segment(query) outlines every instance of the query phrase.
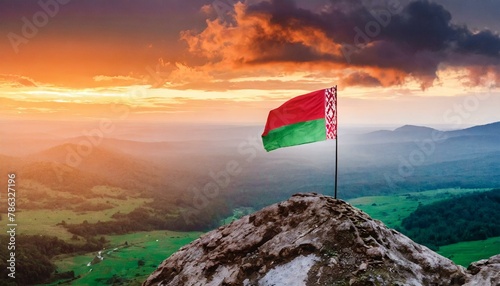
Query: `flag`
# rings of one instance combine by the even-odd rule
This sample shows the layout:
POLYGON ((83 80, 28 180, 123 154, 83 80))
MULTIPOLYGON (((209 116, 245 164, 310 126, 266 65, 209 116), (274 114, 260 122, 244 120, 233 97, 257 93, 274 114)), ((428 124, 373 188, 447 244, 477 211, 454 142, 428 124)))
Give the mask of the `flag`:
POLYGON ((337 135, 337 88, 333 87, 328 89, 319 90, 290 99, 279 107, 270 111, 262 138, 264 147, 268 152, 279 148, 304 144, 331 139, 336 139, 337 135))

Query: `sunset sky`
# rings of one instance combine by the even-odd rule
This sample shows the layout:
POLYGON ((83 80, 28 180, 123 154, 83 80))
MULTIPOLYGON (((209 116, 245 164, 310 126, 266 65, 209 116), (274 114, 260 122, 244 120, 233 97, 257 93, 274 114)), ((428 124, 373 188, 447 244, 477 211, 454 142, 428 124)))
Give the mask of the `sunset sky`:
POLYGON ((333 85, 339 85, 339 120, 347 125, 362 124, 398 125, 413 124, 456 127, 500 121, 498 109, 500 105, 500 21, 498 17, 500 1, 439 0, 431 1, 385 0, 217 0, 28 0, 20 1, 0 0, 0 119, 88 119, 93 120, 105 117, 135 120, 162 120, 169 122, 264 124, 268 111, 291 97, 333 85))

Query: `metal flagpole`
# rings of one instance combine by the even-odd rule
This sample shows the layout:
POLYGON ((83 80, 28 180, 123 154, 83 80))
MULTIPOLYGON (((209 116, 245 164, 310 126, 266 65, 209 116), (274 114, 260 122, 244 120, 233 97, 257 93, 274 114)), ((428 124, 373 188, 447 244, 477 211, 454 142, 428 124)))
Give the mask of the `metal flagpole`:
POLYGON ((338 131, 338 114, 337 95, 338 97, 337 90, 337 86, 336 84, 334 88, 335 90, 335 121, 336 127, 335 125, 336 131, 336 136, 335 140, 336 140, 335 160, 335 173, 334 198, 337 199, 337 191, 338 171, 338 136, 339 138, 338 131))

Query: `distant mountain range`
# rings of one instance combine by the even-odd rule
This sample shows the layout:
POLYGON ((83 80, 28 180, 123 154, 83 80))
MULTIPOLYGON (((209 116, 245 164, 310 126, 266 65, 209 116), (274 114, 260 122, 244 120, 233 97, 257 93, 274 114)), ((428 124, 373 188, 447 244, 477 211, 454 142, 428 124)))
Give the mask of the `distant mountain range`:
MULTIPOLYGON (((16 171, 23 177, 43 184, 55 190, 85 192, 97 185, 116 186, 136 192, 163 192, 188 194, 194 188, 200 190, 206 185, 222 179, 230 181, 219 189, 238 196, 282 198, 299 191, 306 191, 312 188, 319 192, 328 192, 332 186, 332 174, 334 167, 334 143, 324 142, 281 149, 267 154, 259 143, 260 129, 254 126, 228 127, 227 132, 236 132, 223 138, 224 128, 219 125, 212 134, 207 129, 198 137, 183 141, 172 141, 144 142, 134 137, 128 140, 105 137, 95 145, 89 145, 90 139, 84 136, 67 138, 43 137, 42 144, 37 146, 37 137, 31 138, 25 134, 19 138, 28 145, 15 141, 15 137, 0 142, 0 158, 3 163, 0 168, 6 172, 16 171), (237 163, 242 172, 227 179, 223 176, 228 163, 237 163), (28 146, 29 156, 22 152, 22 146, 28 146), (247 143, 249 137, 253 137, 253 146, 247 143), (287 194, 276 195, 286 188, 287 194), (65 178, 61 182, 61 171, 65 178)), ((439 187, 500 187, 500 122, 458 130, 443 131, 423 126, 406 125, 393 130, 383 130, 357 135, 347 135, 339 138, 339 184, 347 197, 398 192, 408 189, 425 189, 439 187), (395 179, 388 183, 388 178, 395 179)))
POLYGON ((496 122, 489 124, 476 126, 464 129, 448 131, 443 131, 428 127, 411 125, 405 125, 394 130, 380 130, 354 137, 355 140, 361 140, 365 142, 369 140, 373 143, 389 143, 428 139, 435 137, 449 138, 463 136, 500 136, 500 122, 496 122))
POLYGON ((453 136, 468 136, 473 135, 475 136, 480 135, 499 136, 500 134, 500 122, 494 122, 496 123, 491 123, 489 124, 476 126, 460 130, 448 131, 447 133, 450 137, 453 136))

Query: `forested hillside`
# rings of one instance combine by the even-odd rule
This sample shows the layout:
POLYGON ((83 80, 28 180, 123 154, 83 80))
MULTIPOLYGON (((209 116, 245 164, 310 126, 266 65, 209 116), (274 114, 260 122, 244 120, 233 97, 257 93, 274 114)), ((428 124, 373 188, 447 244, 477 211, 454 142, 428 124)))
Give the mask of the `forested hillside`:
POLYGON ((460 197, 438 202, 428 205, 422 205, 408 217, 404 219, 402 224, 405 234, 417 242, 436 248, 443 245, 451 244, 462 241, 484 240, 491 237, 500 236, 500 194, 500 189, 496 189, 488 192, 477 193, 466 195, 460 197))

